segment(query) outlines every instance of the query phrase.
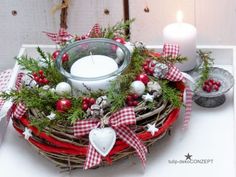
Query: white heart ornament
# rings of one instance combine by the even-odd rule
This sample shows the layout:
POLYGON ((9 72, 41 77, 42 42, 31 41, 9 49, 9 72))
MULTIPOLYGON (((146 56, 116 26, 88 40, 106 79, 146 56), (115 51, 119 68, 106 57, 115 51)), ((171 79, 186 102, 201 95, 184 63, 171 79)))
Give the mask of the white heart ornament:
POLYGON ((106 128, 96 128, 91 130, 89 134, 89 140, 92 145, 97 151, 99 153, 104 157, 110 152, 114 145, 116 141, 116 135, 115 130, 109 127, 104 127, 106 128))

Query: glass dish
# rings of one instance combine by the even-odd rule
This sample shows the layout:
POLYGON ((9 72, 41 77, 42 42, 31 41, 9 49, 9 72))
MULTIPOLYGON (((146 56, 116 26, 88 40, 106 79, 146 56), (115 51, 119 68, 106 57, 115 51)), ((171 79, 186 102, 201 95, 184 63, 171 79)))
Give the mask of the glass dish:
MULTIPOLYGON (((59 55, 56 60, 56 66, 63 76, 64 75, 71 84, 73 89, 83 92, 87 90, 91 90, 95 91, 100 89, 104 90, 108 89, 110 81, 115 79, 119 75, 123 73, 130 63, 131 59, 131 55, 129 51, 125 46, 120 43, 110 39, 100 38, 90 38, 92 39, 87 39, 75 42, 62 49, 59 55), (112 72, 104 74, 99 76, 91 76, 89 72, 93 66, 93 61, 86 67, 82 68, 85 76, 79 76, 73 73, 71 69, 74 64, 80 60, 84 58, 90 56, 95 59, 100 58, 96 56, 98 56, 102 59, 114 60, 114 61, 117 65, 117 69, 112 70, 112 72), (69 60, 67 62, 63 62, 63 55, 66 54, 69 56, 69 60), (118 56, 117 51, 120 51, 118 56)), ((102 71, 97 71, 99 75, 100 73, 104 73, 104 70, 109 70, 109 66, 107 66, 105 61, 105 64, 100 66, 99 68, 94 68, 102 71)))

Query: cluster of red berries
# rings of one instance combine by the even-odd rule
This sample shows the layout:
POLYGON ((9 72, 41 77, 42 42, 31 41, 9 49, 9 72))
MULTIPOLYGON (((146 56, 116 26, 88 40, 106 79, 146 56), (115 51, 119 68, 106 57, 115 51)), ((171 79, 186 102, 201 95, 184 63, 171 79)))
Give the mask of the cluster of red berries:
POLYGON ((39 84, 48 84, 49 82, 47 78, 45 77, 44 72, 43 70, 39 70, 38 72, 34 72, 33 75, 35 81, 39 84))
POLYGON ((137 106, 139 103, 138 98, 140 97, 136 94, 131 94, 127 96, 126 101, 127 105, 130 106, 137 106))
POLYGON ((82 110, 86 111, 87 109, 91 107, 91 105, 95 104, 96 100, 95 99, 91 97, 92 98, 86 97, 85 96, 82 100, 82 110))
MULTIPOLYGON (((60 50, 57 50, 53 52, 52 57, 52 58, 54 62, 60 53, 60 50)), ((66 53, 64 53, 62 57, 62 63, 69 61, 69 55, 66 53)))
POLYGON ((152 75, 154 72, 154 68, 155 64, 150 62, 152 62, 153 61, 149 58, 148 58, 144 61, 143 65, 143 69, 147 74, 152 75))
POLYGON ((214 91, 218 91, 221 85, 222 84, 218 81, 213 80, 215 79, 209 79, 205 81, 202 87, 203 91, 208 92, 209 93, 214 91))

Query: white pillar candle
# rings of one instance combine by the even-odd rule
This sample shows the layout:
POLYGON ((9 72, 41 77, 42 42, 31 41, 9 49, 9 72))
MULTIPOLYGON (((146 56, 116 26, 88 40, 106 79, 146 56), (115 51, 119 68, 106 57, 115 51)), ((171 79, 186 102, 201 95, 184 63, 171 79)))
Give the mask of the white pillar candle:
POLYGON ((164 43, 174 44, 178 44, 180 49, 180 55, 184 56, 188 58, 188 60, 183 62, 182 64, 176 64, 177 67, 182 71, 187 71, 191 70, 197 65, 196 54, 196 37, 197 33, 196 29, 193 25, 186 23, 182 23, 183 15, 181 11, 177 11, 177 22, 172 24, 167 25, 164 29, 163 32, 164 43))
POLYGON ((118 69, 118 66, 116 62, 112 58, 102 55, 91 55, 79 59, 72 65, 70 71, 71 75, 84 78, 90 78, 90 80, 81 81, 73 79, 70 79, 73 87, 81 91, 86 91, 86 87, 94 91, 100 89, 107 89, 109 86, 109 82, 117 77, 115 76, 114 76, 104 79, 95 80, 91 80, 92 78, 104 76, 110 74, 118 69))

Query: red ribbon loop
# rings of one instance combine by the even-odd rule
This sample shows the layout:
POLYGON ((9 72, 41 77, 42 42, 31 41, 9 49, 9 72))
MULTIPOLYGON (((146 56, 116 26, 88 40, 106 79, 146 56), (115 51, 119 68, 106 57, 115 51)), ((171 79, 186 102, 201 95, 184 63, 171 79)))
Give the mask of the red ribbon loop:
MULTIPOLYGON (((186 106, 184 118, 184 123, 183 127, 184 129, 188 127, 188 122, 189 124, 192 108, 192 99, 193 93, 189 86, 186 83, 185 93, 186 91, 186 106)), ((174 82, 181 81, 186 82, 187 80, 178 68, 172 64, 171 64, 169 65, 168 66, 168 72, 165 76, 166 79, 174 82)), ((161 54, 165 57, 170 56, 174 57, 174 58, 178 56, 179 52, 179 46, 175 44, 164 44, 163 49, 163 54, 161 54)))

